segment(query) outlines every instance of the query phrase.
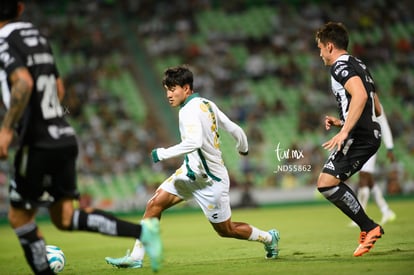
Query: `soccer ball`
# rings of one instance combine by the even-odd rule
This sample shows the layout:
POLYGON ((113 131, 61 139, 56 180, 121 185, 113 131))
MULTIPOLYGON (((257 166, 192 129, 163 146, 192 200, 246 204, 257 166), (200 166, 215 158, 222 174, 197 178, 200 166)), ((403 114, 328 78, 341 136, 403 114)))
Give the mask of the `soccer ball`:
POLYGON ((64 268, 66 260, 63 252, 59 247, 52 245, 46 245, 46 252, 49 265, 51 270, 56 274, 62 272, 64 268))

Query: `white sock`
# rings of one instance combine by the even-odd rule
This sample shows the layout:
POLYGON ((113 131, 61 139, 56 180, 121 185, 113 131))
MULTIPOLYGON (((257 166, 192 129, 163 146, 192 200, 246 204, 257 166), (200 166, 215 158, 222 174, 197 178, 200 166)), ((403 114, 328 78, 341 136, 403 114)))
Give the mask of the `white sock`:
POLYGON ((378 207, 381 211, 383 215, 386 214, 389 209, 389 207, 383 196, 382 189, 381 191, 380 187, 376 184, 375 183, 371 190, 372 194, 373 193, 375 201, 378 207))
POLYGON ((144 258, 145 252, 144 247, 140 240, 137 239, 135 243, 132 251, 130 255, 132 259, 137 260, 143 260, 144 258))
POLYGON ((360 187, 357 192, 357 198, 359 201, 364 210, 366 210, 367 204, 369 199, 370 191, 369 187, 365 186, 366 187, 360 187))
POLYGON ((270 243, 272 240, 272 236, 269 232, 263 231, 259 229, 252 226, 249 226, 252 228, 252 232, 249 238, 247 239, 250 241, 258 241, 262 243, 270 243))

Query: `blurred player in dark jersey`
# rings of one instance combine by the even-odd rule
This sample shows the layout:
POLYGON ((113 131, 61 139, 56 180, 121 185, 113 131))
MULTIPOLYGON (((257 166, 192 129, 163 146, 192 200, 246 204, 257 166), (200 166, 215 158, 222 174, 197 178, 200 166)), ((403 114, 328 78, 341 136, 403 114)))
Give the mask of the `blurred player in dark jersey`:
MULTIPOLYGON (((389 206, 384 197, 380 186, 375 183, 374 177, 376 160, 378 152, 377 152, 364 164, 359 173, 359 177, 357 195, 359 201, 364 210, 367 210, 367 206, 371 192, 379 210, 382 212, 382 218, 380 224, 383 225, 388 222, 392 222, 396 219, 396 215, 392 209, 389 206)), ((381 115, 376 117, 381 127, 381 133, 383 142, 387 149, 387 157, 392 165, 396 160, 393 150, 394 145, 392 133, 384 110, 381 104, 381 115)), ((350 227, 357 226, 353 221, 350 223, 350 227)))
POLYGON ((24 9, 24 4, 16 0, 0 0, 0 81, 3 100, 7 110, 2 122, 0 132, 0 159, 7 159, 9 147, 15 137, 18 145, 14 163, 14 175, 10 183, 9 193, 10 205, 8 216, 9 221, 19 240, 28 263, 35 274, 53 274, 49 267, 46 256, 45 241, 35 222, 35 216, 39 207, 48 207, 52 223, 59 229, 69 231, 76 230, 98 232, 106 235, 139 238, 143 241, 151 259, 152 267, 158 270, 162 253, 162 245, 160 240, 158 219, 147 219, 140 225, 120 220, 111 215, 100 210, 90 209, 74 209, 73 202, 79 198, 76 182, 76 160, 78 152, 77 142, 74 130, 64 118, 64 111, 60 103, 64 96, 64 86, 56 67, 54 58, 48 41, 32 23, 19 21, 17 19, 24 9))
POLYGON ((325 149, 330 150, 331 154, 326 162, 318 179, 317 186, 319 191, 360 227, 359 245, 354 252, 354 256, 361 256, 371 250, 375 243, 384 233, 383 228, 378 224, 368 217, 353 191, 345 182, 349 178, 361 169, 364 164, 376 153, 381 143, 381 129, 376 117, 381 115, 380 103, 376 94, 373 80, 365 64, 360 60, 350 55, 347 51, 349 41, 347 29, 340 23, 329 22, 320 28, 316 33, 316 41, 320 52, 320 56, 326 66, 330 66, 331 84, 332 91, 337 101, 339 114, 339 118, 326 115, 325 122, 325 127, 327 131, 333 126, 340 128, 339 132, 322 145, 325 149))

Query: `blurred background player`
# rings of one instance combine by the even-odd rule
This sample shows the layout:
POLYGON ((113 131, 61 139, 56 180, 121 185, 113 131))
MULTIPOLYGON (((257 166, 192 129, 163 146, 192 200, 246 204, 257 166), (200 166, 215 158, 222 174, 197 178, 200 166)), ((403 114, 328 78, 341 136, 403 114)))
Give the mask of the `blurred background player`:
MULTIPOLYGON (((227 168, 224 164, 220 147, 219 127, 230 134, 236 142, 236 147, 239 153, 244 156, 248 154, 248 141, 243 129, 228 118, 212 101, 202 97, 197 93, 193 91, 193 73, 185 66, 177 66, 166 70, 162 82, 169 102, 172 107, 179 107, 179 129, 182 141, 178 144, 167 148, 157 148, 152 151, 152 158, 155 163, 161 161, 181 156, 185 158, 181 167, 161 184, 147 204, 144 218, 156 217, 160 219, 163 211, 185 200, 194 199, 203 211, 212 226, 219 236, 259 242, 264 244, 267 259, 276 259, 279 252, 278 248, 279 232, 275 229, 264 231, 244 222, 235 222, 231 220, 231 211, 229 194, 230 182, 227 168)), ((105 261, 117 267, 130 268, 141 268, 144 255, 141 243, 138 239, 134 246, 132 253, 120 258, 107 257, 105 261)))
MULTIPOLYGON (((382 216, 380 224, 383 225, 387 222, 395 220, 396 215, 390 208, 383 195, 381 188, 375 183, 374 176, 375 167, 376 159, 378 152, 367 161, 361 169, 359 173, 359 177, 357 193, 358 200, 360 201, 362 207, 366 210, 367 204, 369 200, 370 193, 372 193, 376 204, 381 212, 382 216)), ((382 105, 380 104, 380 114, 377 118, 381 128, 382 135, 382 139, 387 149, 387 157, 392 165, 395 161, 395 157, 393 153, 393 148, 394 146, 392 134, 387 118, 382 105)), ((354 222, 350 222, 350 226, 357 226, 354 222)))
POLYGON ((0 159, 6 159, 15 134, 17 138, 17 150, 14 163, 14 174, 9 187, 10 207, 8 213, 8 219, 18 238, 26 259, 34 274, 54 274, 49 267, 46 255, 45 241, 36 224, 35 217, 39 207, 47 207, 53 224, 59 229, 69 231, 76 230, 102 233, 106 235, 128 237, 141 239, 151 259, 153 269, 158 270, 162 254, 162 246, 159 234, 159 219, 148 219, 143 221, 142 225, 126 222, 100 210, 92 209, 74 209, 74 200, 79 198, 76 181, 76 161, 78 152, 77 141, 74 130, 64 118, 64 110, 60 103, 64 96, 63 82, 59 75, 49 42, 31 22, 16 21, 25 8, 22 2, 10 0, 0 0, 0 77, 3 100, 7 109, 2 122, 0 132, 0 159))

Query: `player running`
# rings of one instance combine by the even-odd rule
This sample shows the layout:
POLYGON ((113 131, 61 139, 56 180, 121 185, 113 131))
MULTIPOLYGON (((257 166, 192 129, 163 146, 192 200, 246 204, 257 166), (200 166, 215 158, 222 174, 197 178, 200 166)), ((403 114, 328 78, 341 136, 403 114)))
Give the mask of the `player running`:
MULTIPOLYGON (((217 233, 222 237, 233 238, 260 242, 264 244, 267 259, 277 258, 279 252, 278 248, 279 232, 274 229, 267 232, 245 223, 231 221, 231 212, 229 194, 230 185, 228 172, 223 162, 219 141, 219 127, 230 133, 237 143, 236 148, 241 155, 248 155, 248 145, 247 138, 243 130, 226 116, 212 101, 202 97, 193 91, 193 74, 187 67, 183 66, 166 69, 162 82, 169 102, 172 107, 179 107, 179 128, 181 136, 181 143, 167 148, 157 148, 152 151, 152 160, 156 162, 176 157, 183 156, 184 161, 181 167, 172 175, 161 184, 147 204, 144 218, 156 217, 160 218, 163 211, 185 200, 194 198, 217 233)), ((127 253, 126 257, 118 258, 106 258, 107 262, 117 267, 130 268, 141 268, 144 254, 141 243, 137 240, 131 254, 127 253)))
POLYGON ((78 150, 75 132, 66 120, 60 102, 64 95, 63 81, 59 75, 51 48, 48 41, 32 23, 16 20, 24 10, 24 4, 16 0, 0 1, 0 81, 4 104, 7 108, 0 130, 0 159, 7 159, 8 151, 15 134, 17 138, 17 150, 14 163, 14 175, 10 183, 9 194, 10 205, 8 219, 18 238, 27 262, 35 274, 54 274, 49 266, 46 254, 45 240, 36 223, 35 217, 39 207, 47 207, 51 220, 59 230, 98 232, 106 235, 139 238, 143 241, 151 260, 151 265, 155 272, 160 268, 162 257, 162 245, 160 236, 158 219, 148 219, 139 224, 135 224, 121 220, 106 212, 96 209, 75 209, 73 202, 79 198, 76 182, 76 162, 78 150))
POLYGON ((320 56, 326 66, 330 66, 331 82, 332 91, 338 103, 339 119, 331 116, 325 116, 325 127, 328 131, 332 126, 340 127, 340 131, 328 141, 321 145, 326 149, 332 151, 321 172, 317 184, 318 191, 322 194, 360 227, 359 245, 354 252, 354 256, 361 256, 371 250, 376 242, 384 233, 383 228, 368 217, 353 191, 345 182, 354 174, 359 171, 366 161, 376 153, 381 143, 381 128, 375 117, 381 113, 375 113, 375 100, 376 96, 374 82, 365 64, 358 59, 348 54, 347 49, 349 41, 348 33, 344 25, 340 23, 329 22, 319 29, 316 34, 317 45, 320 50, 320 56))

